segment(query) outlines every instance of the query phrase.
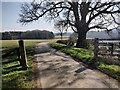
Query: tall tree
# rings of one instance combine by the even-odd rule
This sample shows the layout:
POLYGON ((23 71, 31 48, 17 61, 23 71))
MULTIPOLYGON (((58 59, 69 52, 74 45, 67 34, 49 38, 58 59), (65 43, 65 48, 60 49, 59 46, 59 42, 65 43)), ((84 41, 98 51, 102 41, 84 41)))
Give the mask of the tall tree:
POLYGON ((86 43, 86 34, 89 30, 97 28, 100 29, 110 30, 113 28, 118 28, 120 24, 116 19, 117 19, 116 16, 120 16, 120 2, 114 2, 114 0, 100 0, 96 1, 92 0, 67 0, 69 1, 65 0, 52 1, 46 0, 39 0, 37 1, 35 0, 31 3, 26 3, 22 5, 21 10, 20 19, 20 23, 25 24, 35 21, 44 16, 49 20, 53 20, 55 21, 61 19, 65 22, 65 26, 69 26, 73 29, 72 30, 78 33, 78 40, 76 46, 80 48, 84 48, 87 46, 86 43))

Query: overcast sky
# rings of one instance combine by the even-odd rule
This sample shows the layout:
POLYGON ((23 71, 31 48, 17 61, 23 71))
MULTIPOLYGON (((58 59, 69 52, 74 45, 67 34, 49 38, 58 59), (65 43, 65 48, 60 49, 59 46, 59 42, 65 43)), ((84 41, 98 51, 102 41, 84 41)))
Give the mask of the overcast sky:
POLYGON ((32 30, 37 29, 44 30, 42 29, 47 30, 52 30, 50 31, 54 30, 54 25, 52 21, 51 23, 45 22, 47 21, 43 18, 39 19, 39 20, 32 23, 30 23, 26 25, 23 26, 21 23, 18 23, 19 15, 21 8, 21 4, 24 2, 4 2, 6 1, 2 2, 2 31, 10 31, 8 30, 17 31, 32 30))

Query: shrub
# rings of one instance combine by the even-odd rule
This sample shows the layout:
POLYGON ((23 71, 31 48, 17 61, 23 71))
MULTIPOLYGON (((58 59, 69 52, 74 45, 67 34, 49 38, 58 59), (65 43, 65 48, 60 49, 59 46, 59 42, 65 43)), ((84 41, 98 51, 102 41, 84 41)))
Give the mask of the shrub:
POLYGON ((67 46, 65 44, 53 43, 49 43, 49 45, 56 49, 60 49, 59 50, 67 46))
POLYGON ((57 43, 59 43, 67 45, 68 41, 69 40, 58 40, 57 43))

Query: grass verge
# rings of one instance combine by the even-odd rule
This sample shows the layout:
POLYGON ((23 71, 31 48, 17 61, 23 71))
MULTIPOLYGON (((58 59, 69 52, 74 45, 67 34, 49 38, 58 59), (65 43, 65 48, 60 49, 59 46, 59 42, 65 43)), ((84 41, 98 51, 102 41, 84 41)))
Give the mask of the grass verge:
POLYGON ((93 53, 89 51, 86 49, 71 47, 67 47, 66 45, 57 43, 49 43, 50 46, 63 52, 70 55, 71 56, 80 60, 81 61, 94 68, 96 68, 105 73, 111 76, 119 81, 120 81, 120 66, 118 65, 109 64, 104 62, 100 60, 95 60, 94 57, 93 53))
MULTIPOLYGON (((6 56, 7 57, 1 58, 2 64, 2 86, 3 90, 5 88, 32 88, 32 81, 33 73, 32 62, 34 58, 33 55, 35 54, 34 52, 34 48, 37 43, 49 41, 47 40, 25 40, 25 45, 27 57, 27 63, 29 67, 29 69, 27 70, 22 70, 19 61, 17 57, 17 53, 15 51, 6 56)), ((2 50, 8 51, 7 50, 7 49, 12 48, 18 47, 18 40, 3 40, 2 43, 2 50)))

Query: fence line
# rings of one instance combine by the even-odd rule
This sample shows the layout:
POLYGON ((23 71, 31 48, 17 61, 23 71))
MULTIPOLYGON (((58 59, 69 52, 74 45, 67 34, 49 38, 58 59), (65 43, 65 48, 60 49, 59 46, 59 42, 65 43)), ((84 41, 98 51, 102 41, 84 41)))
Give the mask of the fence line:
MULTIPOLYGON (((118 58, 119 60, 120 58, 120 40, 118 39, 112 39, 114 40, 110 39, 101 39, 95 38, 94 41, 94 58, 98 58, 98 55, 106 55, 117 56, 118 58), (110 53, 104 52, 106 53, 100 53, 98 52, 102 50, 98 47, 105 47, 106 47, 108 52, 110 53), (117 47, 118 47, 118 50, 115 51, 114 48, 117 47), (113 53, 116 52, 118 53, 113 53)), ((106 50, 104 48, 102 49, 106 50)))

